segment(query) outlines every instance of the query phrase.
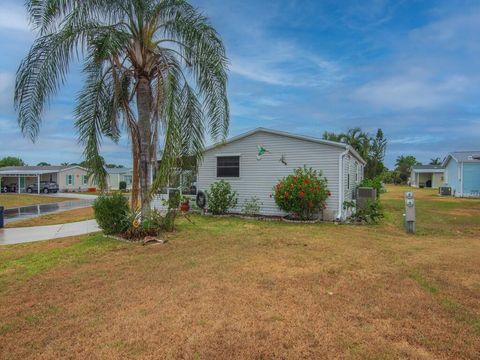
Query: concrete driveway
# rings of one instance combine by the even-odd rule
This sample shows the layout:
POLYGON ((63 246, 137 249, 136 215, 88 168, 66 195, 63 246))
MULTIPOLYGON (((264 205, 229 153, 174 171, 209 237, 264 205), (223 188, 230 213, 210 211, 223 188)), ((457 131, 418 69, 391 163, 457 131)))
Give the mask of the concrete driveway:
POLYGON ((100 230, 95 220, 88 220, 84 221, 65 224, 19 228, 0 229, 0 245, 7 245, 47 240, 72 236, 77 236, 100 231, 100 230))

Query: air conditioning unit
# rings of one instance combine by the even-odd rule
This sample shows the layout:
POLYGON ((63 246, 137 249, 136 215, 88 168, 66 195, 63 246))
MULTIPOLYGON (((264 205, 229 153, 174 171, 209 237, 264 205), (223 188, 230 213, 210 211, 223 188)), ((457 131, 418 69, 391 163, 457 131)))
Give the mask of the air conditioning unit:
POLYGON ((444 196, 452 196, 452 188, 450 187, 439 187, 439 195, 444 196))
POLYGON ((358 209, 362 209, 366 206, 369 201, 372 202, 376 201, 377 196, 376 189, 375 189, 371 187, 359 187, 358 189, 357 187, 356 203, 358 209))

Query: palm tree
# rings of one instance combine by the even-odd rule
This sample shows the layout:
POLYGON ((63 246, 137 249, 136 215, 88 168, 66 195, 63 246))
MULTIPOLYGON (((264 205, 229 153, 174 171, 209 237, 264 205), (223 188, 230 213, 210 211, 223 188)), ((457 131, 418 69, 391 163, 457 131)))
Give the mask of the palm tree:
POLYGON ((130 139, 133 165, 132 203, 135 207, 139 192, 142 210, 148 211, 151 191, 161 186, 168 177, 170 171, 185 156, 201 157, 207 131, 215 140, 222 140, 227 134, 229 122, 229 109, 226 95, 227 75, 227 61, 222 41, 205 16, 184 0, 28 0, 27 7, 31 21, 38 30, 39 35, 18 70, 15 91, 15 102, 19 124, 23 134, 35 140, 39 132, 44 105, 57 91, 66 78, 70 63, 77 58, 83 60, 84 86, 78 97, 75 115, 80 142, 84 145, 84 156, 93 177, 101 187, 105 186, 106 170, 99 152, 104 136, 117 142, 123 129, 127 130, 130 139), (157 164, 157 148, 162 143, 162 157, 153 188, 151 180, 157 164))
POLYGON ((356 127, 348 130, 347 133, 341 134, 340 137, 341 141, 352 146, 365 160, 368 156, 369 146, 370 139, 367 133, 362 132, 361 128, 356 127))
POLYGON ((430 161, 429 165, 441 165, 442 163, 440 158, 438 157, 430 159, 430 161))

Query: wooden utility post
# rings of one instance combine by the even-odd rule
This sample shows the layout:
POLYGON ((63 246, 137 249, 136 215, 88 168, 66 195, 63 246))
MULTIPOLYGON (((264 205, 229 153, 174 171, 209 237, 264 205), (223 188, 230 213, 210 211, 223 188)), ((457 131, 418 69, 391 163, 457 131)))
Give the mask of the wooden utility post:
POLYGON ((405 226, 407 233, 415 233, 416 229, 416 218, 415 203, 414 196, 413 192, 405 192, 405 207, 404 220, 405 226))

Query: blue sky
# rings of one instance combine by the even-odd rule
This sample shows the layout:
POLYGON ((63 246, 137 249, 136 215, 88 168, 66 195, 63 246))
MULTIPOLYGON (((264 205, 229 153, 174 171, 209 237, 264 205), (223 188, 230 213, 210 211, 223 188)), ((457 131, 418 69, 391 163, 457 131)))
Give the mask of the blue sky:
MULTIPOLYGON (((230 61, 229 98, 231 105, 231 136, 260 126, 320 137, 323 131, 343 131, 356 126, 373 133, 380 126, 389 140, 386 163, 391 167, 399 154, 413 154, 422 162, 454 150, 480 150, 480 1, 452 1, 320 0, 194 0, 193 4, 205 11, 224 39, 230 61)), ((82 149, 78 146, 72 119, 72 112, 75 96, 81 86, 82 76, 76 71, 72 72, 68 81, 45 114, 40 136, 35 144, 23 138, 18 129, 12 103, 15 72, 21 59, 27 52, 35 35, 29 30, 21 0, 15 1, 3 0, 0 6, 0 156, 12 155, 19 156, 32 165, 44 160, 53 163, 80 161, 82 149)), ((105 141, 102 150, 107 161, 128 165, 130 157, 128 142, 123 140, 118 145, 105 141)))

